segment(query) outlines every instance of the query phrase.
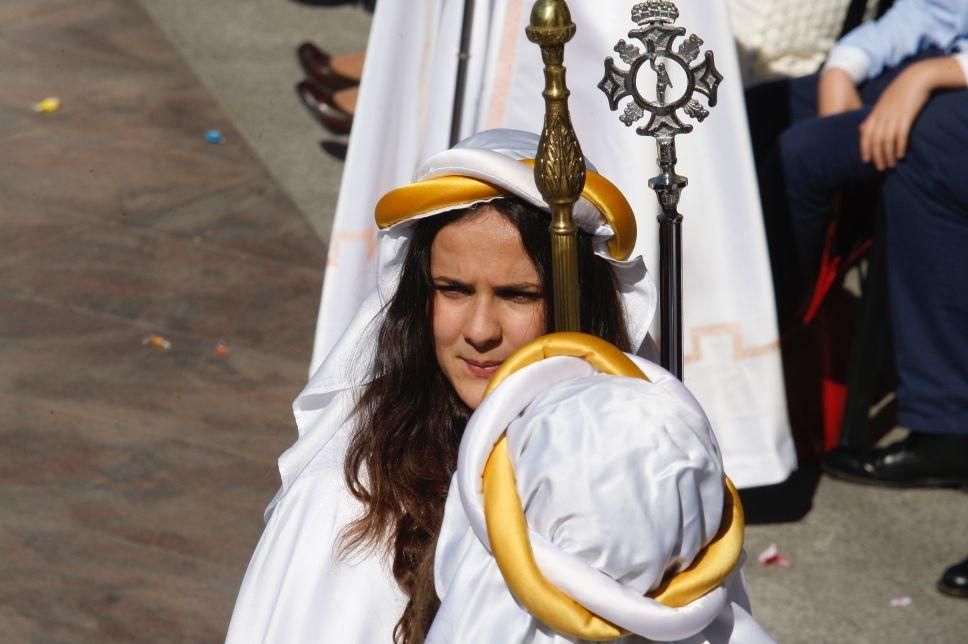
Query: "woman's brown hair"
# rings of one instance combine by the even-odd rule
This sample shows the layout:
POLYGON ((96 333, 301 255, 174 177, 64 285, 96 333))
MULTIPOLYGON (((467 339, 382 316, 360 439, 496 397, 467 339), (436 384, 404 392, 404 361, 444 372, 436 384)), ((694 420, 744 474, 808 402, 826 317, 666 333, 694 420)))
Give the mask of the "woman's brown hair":
MULTIPOLYGON (((455 469, 460 440, 471 411, 460 399, 437 363, 432 330, 434 288, 430 263, 432 244, 440 228, 481 211, 482 204, 417 222, 402 269, 398 290, 387 306, 385 319, 380 329, 372 380, 366 385, 356 408, 357 421, 344 465, 344 474, 349 490, 365 507, 363 515, 345 528, 341 538, 344 553, 359 548, 385 548, 392 557, 392 574, 409 598, 404 614, 394 629, 394 642, 411 644, 423 641, 439 606, 433 579, 434 550, 441 525, 449 483, 455 469)), ((580 232, 578 243, 582 330, 605 339, 626 351, 631 349, 616 281, 609 263, 594 254, 590 237, 580 232)), ((553 311, 549 214, 517 198, 507 197, 487 202, 518 229, 525 249, 542 280, 547 311, 553 311)), ((549 332, 553 330, 550 314, 546 326, 549 332)))

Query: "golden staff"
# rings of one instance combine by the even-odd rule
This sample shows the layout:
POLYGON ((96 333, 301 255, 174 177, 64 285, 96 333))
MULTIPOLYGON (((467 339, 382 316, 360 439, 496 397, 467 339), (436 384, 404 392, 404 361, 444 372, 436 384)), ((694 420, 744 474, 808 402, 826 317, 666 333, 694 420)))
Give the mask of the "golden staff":
POLYGON ((573 219, 573 208, 583 189, 585 181, 585 168, 583 155, 570 118, 567 102, 570 93, 566 85, 563 61, 565 44, 573 37, 575 30, 567 4, 562 0, 536 0, 526 32, 528 39, 540 46, 544 65, 545 87, 543 93, 546 109, 543 127, 535 161, 534 173, 536 185, 551 211, 552 271, 555 331, 580 331, 578 270, 577 265, 577 228, 573 219))

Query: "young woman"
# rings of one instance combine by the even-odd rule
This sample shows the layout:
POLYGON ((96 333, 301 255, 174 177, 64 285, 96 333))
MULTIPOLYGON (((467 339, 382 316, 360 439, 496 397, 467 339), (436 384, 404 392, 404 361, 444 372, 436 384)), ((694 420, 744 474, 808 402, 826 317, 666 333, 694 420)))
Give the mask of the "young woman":
MULTIPOLYGON (((438 607, 433 578, 434 551, 461 435, 493 372, 519 347, 550 330, 551 302, 549 218, 526 161, 535 155, 537 136, 508 130, 484 132, 431 159, 418 171, 418 181, 385 195, 377 208, 380 271, 378 287, 293 406, 301 437, 279 460, 282 486, 266 513, 267 525, 243 581, 228 635, 228 642, 273 641, 422 642, 438 607)), ((647 332, 655 307, 655 291, 640 257, 628 260, 635 238, 634 218, 626 200, 612 184, 590 170, 583 198, 577 203, 582 329, 627 351, 648 350, 647 332)))

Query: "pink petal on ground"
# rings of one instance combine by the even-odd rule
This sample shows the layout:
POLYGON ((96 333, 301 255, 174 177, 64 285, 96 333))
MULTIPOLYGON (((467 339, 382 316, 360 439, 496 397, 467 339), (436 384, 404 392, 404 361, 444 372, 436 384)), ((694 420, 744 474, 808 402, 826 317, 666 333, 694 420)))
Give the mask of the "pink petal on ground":
POLYGON ((790 560, 783 555, 779 554, 776 544, 771 544, 758 555, 758 561, 765 566, 773 566, 790 567, 790 560))

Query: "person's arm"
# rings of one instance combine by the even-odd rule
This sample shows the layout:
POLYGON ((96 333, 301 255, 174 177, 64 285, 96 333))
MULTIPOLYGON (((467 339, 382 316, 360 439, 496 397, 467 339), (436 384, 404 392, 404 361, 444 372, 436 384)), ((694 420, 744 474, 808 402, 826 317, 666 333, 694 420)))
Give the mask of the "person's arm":
POLYGON ((839 40, 831 51, 824 69, 836 68, 845 71, 856 84, 878 75, 886 69, 896 66, 905 59, 933 46, 948 52, 968 32, 968 0, 899 0, 880 19, 861 25, 839 40))
POLYGON ((818 89, 818 113, 823 117, 859 108, 862 104, 856 85, 932 45, 945 49, 963 43, 968 32, 968 0, 900 0, 879 20, 867 23, 853 30, 838 42, 831 51, 820 78, 818 89))
POLYGON ((884 91, 860 127, 861 158, 866 162, 872 162, 879 171, 894 167, 905 155, 912 126, 931 94, 936 90, 963 88, 968 84, 964 65, 967 61, 965 54, 927 59, 908 66, 884 91))
POLYGON ((862 101, 854 81, 848 72, 838 67, 831 67, 824 70, 819 79, 817 108, 819 116, 829 116, 861 108, 862 101))

